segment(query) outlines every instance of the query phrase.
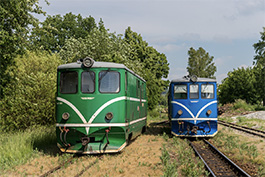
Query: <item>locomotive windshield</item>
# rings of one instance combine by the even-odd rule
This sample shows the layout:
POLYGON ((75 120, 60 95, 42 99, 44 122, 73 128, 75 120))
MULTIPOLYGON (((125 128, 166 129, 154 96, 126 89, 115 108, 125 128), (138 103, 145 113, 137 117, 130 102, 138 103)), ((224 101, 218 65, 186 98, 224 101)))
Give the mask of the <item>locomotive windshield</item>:
POLYGON ((187 99, 187 85, 175 85, 174 88, 174 99, 187 99))
POLYGON ((190 99, 198 99, 199 97, 199 86, 196 84, 191 84, 190 87, 190 99))
POLYGON ((113 71, 101 71, 99 74, 99 91, 102 93, 118 93, 120 89, 120 77, 119 72, 113 71))
POLYGON ((204 98, 210 99, 214 98, 214 85, 212 84, 202 84, 201 87, 201 97, 204 98))
POLYGON ((60 92, 63 93, 77 93, 78 83, 78 73, 76 72, 72 72, 73 71, 69 72, 62 72, 60 76, 60 92))
POLYGON ((87 72, 83 72, 82 75, 82 86, 81 88, 83 93, 93 93, 95 90, 95 73, 91 71, 87 72))

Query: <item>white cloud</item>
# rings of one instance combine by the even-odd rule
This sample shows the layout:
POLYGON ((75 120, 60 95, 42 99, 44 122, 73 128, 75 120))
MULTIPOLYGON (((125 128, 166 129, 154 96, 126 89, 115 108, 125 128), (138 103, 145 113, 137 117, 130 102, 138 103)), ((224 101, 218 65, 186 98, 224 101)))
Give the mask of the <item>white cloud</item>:
POLYGON ((252 15, 256 13, 259 13, 261 10, 264 14, 265 6, 265 1, 263 0, 236 0, 234 5, 237 10, 238 15, 252 15))
POLYGON ((175 44, 171 44, 159 45, 154 45, 154 48, 158 50, 159 51, 164 52, 162 53, 166 52, 170 52, 175 51, 175 52, 177 51, 184 50, 188 49, 188 46, 184 43, 183 43, 179 45, 175 44))
POLYGON ((217 80, 224 78, 227 72, 249 61, 250 66, 253 59, 253 49, 252 45, 259 40, 262 27, 265 26, 265 0, 183 0, 138 0, 134 1, 130 0, 77 0, 73 2, 72 0, 59 0, 52 1, 50 6, 42 5, 44 10, 50 15, 54 15, 59 14, 63 15, 69 12, 76 14, 80 14, 84 17, 91 15, 98 22, 101 17, 104 21, 105 27, 118 34, 124 34, 125 29, 129 26, 151 45, 155 47, 160 52, 165 53, 170 63, 170 70, 169 79, 173 79, 182 77, 187 74, 186 67, 188 58, 187 53, 190 47, 197 48, 201 46, 208 52, 216 58, 214 59, 217 67, 217 80))
POLYGON ((223 56, 219 57, 215 59, 214 60, 215 64, 217 67, 221 67, 228 64, 232 61, 233 61, 233 57, 231 56, 223 56))
POLYGON ((173 68, 175 69, 171 69, 169 74, 168 78, 170 81, 174 79, 181 78, 184 76, 188 75, 188 73, 186 69, 187 68, 173 68))
POLYGON ((227 74, 220 74, 216 76, 217 83, 221 84, 223 79, 227 77, 227 74))

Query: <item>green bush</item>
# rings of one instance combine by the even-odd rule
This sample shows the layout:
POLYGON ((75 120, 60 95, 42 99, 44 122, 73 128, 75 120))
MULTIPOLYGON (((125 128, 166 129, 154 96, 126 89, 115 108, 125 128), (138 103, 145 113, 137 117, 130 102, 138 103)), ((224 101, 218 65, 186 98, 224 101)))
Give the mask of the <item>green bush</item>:
POLYGON ((247 103, 245 102, 247 101, 239 99, 234 102, 236 103, 233 103, 233 109, 235 110, 240 109, 246 111, 255 111, 255 106, 247 103))
POLYGON ((4 90, 4 98, 0 102, 0 130, 8 130, 25 129, 33 125, 43 125, 50 124, 55 122, 54 111, 55 113, 55 100, 57 69, 61 62, 60 58, 55 54, 50 55, 46 52, 31 52, 27 51, 25 55, 15 58, 15 65, 9 68, 7 73, 10 77, 14 78, 7 86, 4 90))
MULTIPOLYGON (((261 109, 262 109, 261 105, 262 105, 264 94, 264 74, 261 74, 264 70, 260 64, 259 66, 244 68, 239 68, 235 69, 232 71, 228 72, 228 77, 223 80, 222 82, 223 83, 218 86, 218 95, 219 103, 224 104, 228 103, 232 103, 239 99, 244 100, 248 103, 251 104, 255 104, 260 105, 261 109)), ((264 102, 263 105, 264 107, 264 102)))

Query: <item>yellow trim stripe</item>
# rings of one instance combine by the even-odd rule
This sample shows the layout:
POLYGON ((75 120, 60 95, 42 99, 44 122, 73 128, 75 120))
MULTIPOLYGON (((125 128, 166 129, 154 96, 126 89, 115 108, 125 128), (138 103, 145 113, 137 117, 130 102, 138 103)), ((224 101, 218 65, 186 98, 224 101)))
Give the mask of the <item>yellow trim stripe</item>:
POLYGON ((93 154, 108 153, 115 153, 119 152, 126 147, 127 143, 125 142, 124 144, 120 146, 117 150, 107 150, 103 151, 105 150, 99 151, 101 150, 92 151, 88 151, 72 150, 66 149, 61 146, 61 145, 57 143, 57 145, 62 152, 72 153, 76 153, 89 154, 93 154))

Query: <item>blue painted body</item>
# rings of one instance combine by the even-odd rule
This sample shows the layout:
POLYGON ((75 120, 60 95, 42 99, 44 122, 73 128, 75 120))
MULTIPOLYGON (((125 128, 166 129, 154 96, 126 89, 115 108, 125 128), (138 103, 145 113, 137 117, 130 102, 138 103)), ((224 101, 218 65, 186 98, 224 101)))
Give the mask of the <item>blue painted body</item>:
POLYGON ((197 82, 192 82, 188 80, 182 79, 184 80, 173 80, 170 84, 168 100, 169 104, 169 117, 171 124, 171 130, 172 134, 176 136, 197 137, 211 137, 215 135, 218 131, 217 122, 217 102, 216 81, 212 79, 199 78, 197 82), (174 93, 175 93, 174 89, 176 85, 187 85, 186 90, 187 94, 186 98, 181 98, 181 99, 174 97, 174 93), (202 96, 202 89, 208 86, 211 85, 213 95, 209 96, 211 98, 206 98, 202 96), (191 98, 191 85, 197 85, 198 89, 198 97, 194 98, 191 98), (180 111, 183 114, 179 114, 180 111))

